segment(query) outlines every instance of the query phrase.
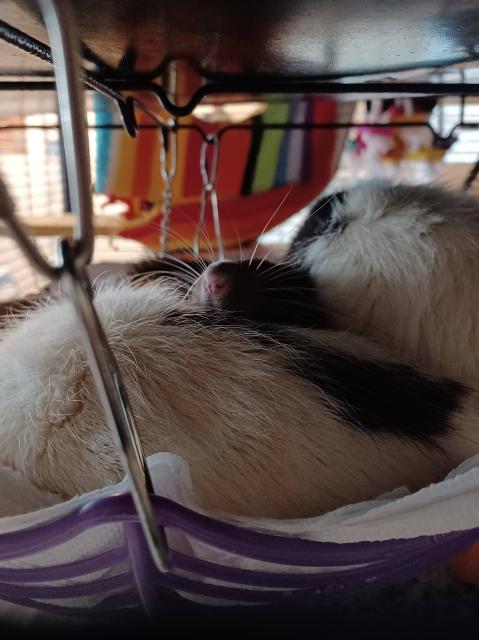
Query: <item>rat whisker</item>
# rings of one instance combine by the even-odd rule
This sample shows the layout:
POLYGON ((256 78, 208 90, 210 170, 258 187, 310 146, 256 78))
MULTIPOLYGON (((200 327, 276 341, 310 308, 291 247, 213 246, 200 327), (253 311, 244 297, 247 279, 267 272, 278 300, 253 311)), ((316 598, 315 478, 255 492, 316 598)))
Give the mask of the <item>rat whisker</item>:
POLYGON ((280 203, 266 223, 264 227, 257 240, 256 245, 250 258, 250 265, 254 257, 259 246, 261 239, 274 218, 277 214, 292 191, 293 185, 291 186, 283 198, 280 203))
MULTIPOLYGON (((327 204, 337 196, 339 192, 336 191, 317 209, 310 211, 306 216, 299 221, 295 225, 282 235, 276 244, 281 244, 288 235, 294 231, 297 231, 300 227, 304 225, 305 221, 315 214, 322 210, 327 204)), ((274 245, 267 253, 262 260, 266 260, 274 249, 274 245)))

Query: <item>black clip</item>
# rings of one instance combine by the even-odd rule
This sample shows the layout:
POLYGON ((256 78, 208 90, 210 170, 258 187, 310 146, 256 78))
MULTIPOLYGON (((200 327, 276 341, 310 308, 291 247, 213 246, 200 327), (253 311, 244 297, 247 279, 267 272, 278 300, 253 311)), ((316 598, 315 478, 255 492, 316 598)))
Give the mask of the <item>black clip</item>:
POLYGON ((134 99, 131 95, 125 98, 117 101, 123 121, 124 126, 129 136, 135 138, 137 134, 138 128, 134 107, 134 99))

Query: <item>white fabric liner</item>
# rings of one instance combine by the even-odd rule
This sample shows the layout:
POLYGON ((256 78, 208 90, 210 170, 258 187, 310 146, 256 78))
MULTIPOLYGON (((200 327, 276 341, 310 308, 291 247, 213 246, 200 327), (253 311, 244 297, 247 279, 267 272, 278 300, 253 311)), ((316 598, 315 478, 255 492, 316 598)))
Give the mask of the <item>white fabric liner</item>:
MULTIPOLYGON (((197 507, 186 462, 174 454, 160 453, 149 457, 148 462, 156 492, 203 513, 233 523, 266 532, 319 541, 348 542, 416 537, 422 535, 432 535, 479 527, 479 455, 469 459, 449 474, 443 481, 411 494, 403 487, 370 501, 349 505, 318 517, 293 520, 280 520, 239 517, 217 513, 209 513, 197 507)), ((17 530, 55 519, 101 496, 111 495, 127 489, 126 481, 75 498, 67 502, 61 502, 59 497, 38 490, 10 469, 0 466, 0 514, 11 513, 17 514, 0 518, 0 534, 17 530)), ((0 561, 0 567, 29 567, 56 564, 87 557, 118 545, 124 535, 120 525, 108 524, 90 530, 51 550, 29 555, 19 560, 0 561)), ((318 569, 280 566, 248 559, 212 548, 178 533, 168 532, 171 547, 211 561, 238 567, 281 571, 310 572, 318 569)), ((0 601, 0 619, 16 620, 27 624, 39 619, 37 612, 0 601)), ((90 607, 108 594, 98 596, 47 602, 74 606, 90 607)), ((104 570, 77 579, 82 582, 113 575, 112 570, 104 570)), ((194 597, 199 601, 212 602, 204 598, 194 597)), ((61 580, 50 584, 60 585, 61 580)))

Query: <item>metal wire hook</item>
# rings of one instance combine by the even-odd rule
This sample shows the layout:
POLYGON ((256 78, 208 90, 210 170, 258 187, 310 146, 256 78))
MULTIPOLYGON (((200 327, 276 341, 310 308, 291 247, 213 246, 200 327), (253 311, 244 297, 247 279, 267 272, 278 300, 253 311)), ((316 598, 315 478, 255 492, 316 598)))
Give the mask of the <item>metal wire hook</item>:
MULTIPOLYGON (((195 235, 193 242, 193 250, 198 256, 200 252, 200 239, 204 229, 206 216, 206 209, 209 198, 211 202, 213 211, 217 211, 218 205, 217 197, 215 200, 216 210, 213 204, 213 194, 216 195, 215 190, 216 173, 218 165, 219 137, 215 134, 208 134, 201 143, 200 156, 200 170, 203 186, 200 199, 200 210, 198 216, 198 222, 195 235), (208 162, 208 150, 212 145, 212 155, 210 165, 208 162)), ((223 249, 221 239, 221 232, 219 228, 219 219, 216 225, 216 216, 213 212, 213 220, 215 224, 215 233, 217 242, 217 246, 222 245, 218 253, 221 260, 223 257, 223 249), (218 237, 220 242, 218 243, 218 237)))
POLYGON ((210 201, 214 226, 217 252, 220 260, 224 259, 224 252, 222 239, 216 183, 219 153, 219 136, 216 134, 208 134, 203 141, 200 151, 200 169, 203 185, 200 202, 200 208, 197 227, 193 244, 193 251, 198 255, 200 250, 200 239, 204 229, 206 215, 206 211, 208 200, 210 201), (212 150, 211 159, 208 163, 208 151, 210 147, 212 150))
POLYGON ((2 203, 2 207, 0 207, 0 216, 4 221, 8 228, 12 237, 18 244, 31 263, 38 271, 51 280, 57 280, 61 274, 61 268, 50 264, 38 250, 17 218, 14 211, 14 204, 0 179, 0 199, 2 203))
POLYGON ((59 267, 50 265, 38 251, 15 216, 13 203, 9 198, 5 199, 6 205, 1 212, 12 234, 34 267, 52 279, 61 279, 74 306, 79 322, 85 350, 107 422, 117 443, 126 474, 129 479, 131 492, 143 531, 155 565, 162 571, 168 571, 168 542, 163 528, 158 526, 148 493, 153 489, 141 443, 116 362, 93 306, 90 284, 85 269, 92 257, 94 240, 93 229, 93 214, 90 189, 90 170, 84 106, 78 80, 77 57, 74 46, 77 41, 72 31, 73 23, 69 3, 61 0, 40 0, 40 6, 50 37, 54 61, 65 153, 67 157, 70 194, 76 219, 74 242, 62 241, 61 246, 63 265, 59 267))
POLYGON ((73 249, 67 240, 63 240, 60 246, 63 262, 61 282, 65 291, 72 301, 79 323, 87 358, 107 423, 110 428, 129 482, 131 492, 147 544, 155 564, 160 571, 167 571, 169 567, 168 554, 168 543, 164 529, 157 525, 153 508, 148 494, 154 492, 145 456, 116 360, 110 347, 94 307, 91 286, 84 269, 75 267, 73 249))
POLYGON ((208 134, 202 144, 200 152, 200 169, 204 186, 206 187, 215 183, 216 179, 218 162, 219 148, 219 137, 215 134, 208 134), (211 164, 209 165, 207 156, 208 148, 212 148, 211 164))
POLYGON ((170 226, 173 194, 172 189, 173 180, 176 173, 177 159, 177 134, 174 121, 169 121, 166 125, 162 127, 160 139, 160 170, 164 185, 164 189, 163 208, 161 226, 160 245, 160 254, 164 256, 167 252, 170 226))
POLYGON ((176 125, 174 121, 170 121, 162 127, 162 135, 160 149, 160 168, 163 179, 166 181, 172 180, 176 173, 177 151, 177 136, 176 125), (169 167, 167 167, 167 154, 169 161, 169 167))
MULTIPOLYGON (((86 134, 86 124, 83 97, 77 77, 78 43, 69 11, 68 4, 57 0, 38 0, 47 28, 51 42, 52 57, 55 69, 63 143, 67 160, 67 169, 70 198, 75 216, 74 238, 75 242, 73 249, 76 266, 85 266, 91 260, 93 249, 93 214, 90 190, 90 173, 88 144, 86 134)), ((61 272, 59 268, 51 264, 43 257, 15 217, 13 205, 6 207, 2 214, 12 234, 35 267, 49 279, 59 279, 61 272)))

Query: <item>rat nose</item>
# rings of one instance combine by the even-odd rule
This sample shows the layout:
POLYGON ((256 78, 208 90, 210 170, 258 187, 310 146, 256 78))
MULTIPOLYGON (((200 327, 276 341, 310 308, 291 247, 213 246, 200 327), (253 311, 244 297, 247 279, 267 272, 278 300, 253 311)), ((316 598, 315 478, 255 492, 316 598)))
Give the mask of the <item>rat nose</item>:
POLYGON ((225 288, 226 284, 226 280, 225 276, 220 274, 214 273, 209 273, 205 281, 205 288, 208 293, 213 296, 218 295, 225 288))

